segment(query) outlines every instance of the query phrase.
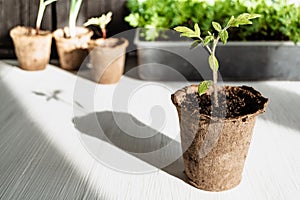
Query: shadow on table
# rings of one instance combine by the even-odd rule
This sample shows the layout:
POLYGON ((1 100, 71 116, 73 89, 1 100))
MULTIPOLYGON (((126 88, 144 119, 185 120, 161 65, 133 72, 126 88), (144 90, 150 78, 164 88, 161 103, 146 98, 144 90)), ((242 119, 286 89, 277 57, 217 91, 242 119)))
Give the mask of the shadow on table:
MULTIPOLYGON (((158 132, 150 127, 141 122, 133 116, 127 113, 105 111, 103 112, 96 112, 90 113, 84 116, 74 118, 73 121, 77 129, 83 134, 97 138, 116 147, 137 158, 180 179, 185 181, 185 177, 183 171, 184 168, 182 158, 181 156, 169 165, 163 166, 162 162, 169 157, 165 155, 171 155, 171 161, 174 157, 174 151, 176 155, 181 148, 180 143, 173 139, 168 137, 162 133, 158 132), (154 157, 143 156, 144 153, 156 151, 165 147, 168 146, 167 152, 162 152, 154 157)), ((300 131, 300 117, 299 113, 300 107, 300 95, 298 94, 265 84, 258 83, 260 84, 253 83, 253 86, 264 94, 269 100, 269 104, 266 113, 260 116, 264 120, 272 122, 295 130, 300 131)))
POLYGON ((262 92, 265 97, 269 98, 269 103, 266 112, 260 117, 263 119, 285 127, 293 129, 300 132, 300 95, 296 93, 278 88, 278 87, 265 84, 254 84, 254 87, 261 92, 262 92))
MULTIPOLYGON (((182 155, 180 143, 155 130, 139 121, 133 116, 126 113, 106 111, 102 112, 94 112, 81 117, 76 117, 72 120, 75 126, 81 133, 97 138, 110 144, 141 160, 178 178, 185 181, 183 162, 181 155, 182 155)), ((121 172, 124 170, 119 168, 125 163, 119 163, 118 166, 113 166, 112 168, 120 167, 118 168, 121 172)))

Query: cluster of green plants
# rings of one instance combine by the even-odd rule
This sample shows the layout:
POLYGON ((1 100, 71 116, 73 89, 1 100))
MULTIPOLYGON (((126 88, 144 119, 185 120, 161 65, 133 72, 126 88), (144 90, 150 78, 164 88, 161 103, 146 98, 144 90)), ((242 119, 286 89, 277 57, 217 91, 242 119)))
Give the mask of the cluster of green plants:
MULTIPOLYGON (((211 21, 220 21, 222 26, 226 25, 229 17, 239 15, 243 13, 253 13, 260 14, 262 17, 255 21, 252 26, 246 26, 239 29, 230 30, 231 40, 291 40, 297 43, 300 39, 299 35, 300 31, 300 6, 290 3, 289 0, 205 0, 128 0, 127 6, 131 12, 125 19, 132 27, 151 28, 163 28, 170 29, 179 26, 185 26, 192 28, 195 23, 199 23, 204 33, 211 29, 211 21)), ((158 35, 153 34, 153 36, 146 36, 146 39, 154 39, 158 35)))

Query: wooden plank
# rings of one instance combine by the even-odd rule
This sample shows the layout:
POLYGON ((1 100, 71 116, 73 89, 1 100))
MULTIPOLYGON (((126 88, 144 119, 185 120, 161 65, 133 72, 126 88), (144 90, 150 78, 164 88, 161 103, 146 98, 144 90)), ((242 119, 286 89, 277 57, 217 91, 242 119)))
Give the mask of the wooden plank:
MULTIPOLYGON (((9 35, 9 32, 13 27, 18 25, 35 27, 39 4, 39 0, 21 0, 23 1, 15 0, 6 1, 4 0, 0 0, 1 21, 6 23, 1 23, 0 34, 0 58, 14 58, 13 47, 12 41, 9 35)), ((52 30, 52 17, 51 6, 48 6, 45 11, 42 23, 42 29, 52 30)))
POLYGON ((20 7, 18 11, 20 14, 20 19, 19 24, 23 26, 33 26, 35 25, 31 23, 30 20, 31 9, 38 6, 37 1, 38 0, 33 0, 35 1, 30 4, 30 0, 23 0, 21 1, 20 2, 20 7))
POLYGON ((21 16, 20 15, 20 10, 21 6, 20 1, 16 0, 7 1, 3 0, 2 0, 0 10, 1 8, 1 21, 6 23, 1 23, 0 40, 1 41, 5 40, 9 35, 9 30, 13 27, 20 23, 21 16), (11 12, 14 11, 16 12, 11 12))
POLYGON ((68 21, 69 9, 70 5, 69 1, 58 1, 56 4, 57 20, 57 27, 60 28, 68 25, 68 21))
MULTIPOLYGON (((9 66, 0 61, 0 157, 0 193, 1 199, 56 199, 99 199, 112 200, 119 199, 142 200, 162 199, 241 200, 263 199, 268 200, 293 200, 300 196, 300 128, 299 124, 300 118, 299 112, 300 106, 300 82, 279 81, 257 82, 235 82, 234 85, 248 85, 257 89, 270 99, 270 104, 265 114, 259 117, 257 121, 245 166, 242 182, 232 190, 216 193, 199 190, 188 184, 165 169, 158 170, 153 173, 128 173, 122 169, 130 163, 131 155, 100 138, 99 121, 105 126, 102 130, 117 137, 117 133, 112 129, 111 124, 99 120, 98 116, 103 116, 108 110, 112 110, 112 100, 117 100, 120 104, 128 99, 115 99, 118 91, 123 88, 137 88, 142 85, 141 81, 124 76, 122 80, 122 88, 118 85, 102 86, 81 78, 50 65, 43 71, 36 73, 26 73, 20 69, 9 66), (46 96, 34 95, 34 91, 51 95, 54 90, 62 91, 58 96, 60 100, 46 100, 46 96), (119 168, 113 168, 103 160, 98 161, 94 158, 98 155, 104 155, 110 161, 115 161, 119 168), (75 99, 84 107, 79 109, 73 104, 75 99), (74 89, 74 85, 79 85, 80 91, 74 89), (73 93, 80 92, 78 96, 73 93), (93 102, 89 97, 95 98, 93 102)), ((160 87, 156 84, 148 84, 129 97, 135 101, 128 102, 130 107, 126 112, 131 113, 140 121, 148 122, 150 108, 157 104, 144 96, 156 94, 168 117, 166 123, 164 135, 174 138, 179 132, 177 113, 170 100, 169 95, 182 86, 191 83, 175 82, 160 82, 160 87), (160 92, 163 87, 165 92, 160 92)), ((178 164, 172 167, 182 174, 183 167, 178 164)), ((144 146, 137 146, 136 152, 144 152, 144 146)), ((122 140, 122 145, 133 146, 131 142, 122 140)), ((154 161, 163 158, 168 154, 153 158, 154 161)), ((150 143, 154 147, 161 143, 150 143)))
MULTIPOLYGON (((70 1, 59 1, 56 3, 57 21, 57 27, 60 28, 67 26, 68 26, 69 15, 70 5, 70 1)), ((86 9, 87 1, 83 1, 79 12, 77 20, 77 24, 78 26, 82 26, 86 19, 87 7, 86 9)))
POLYGON ((7 1, 5 0, 1 0, 1 8, 0 6, 1 14, 1 21, 6 23, 1 23, 0 34, 0 58, 5 58, 14 56, 10 54, 13 52, 9 50, 14 48, 13 47, 12 41, 9 35, 9 31, 15 26, 19 24, 20 24, 22 16, 21 15, 21 5, 20 1, 16 0, 7 1))
MULTIPOLYGON (((29 11, 29 15, 26 15, 28 23, 27 21, 28 26, 30 26, 35 27, 37 15, 38 14, 39 0, 34 0, 33 4, 31 1, 33 0, 26 0, 28 1, 26 5, 27 6, 28 6, 29 11)), ((52 30, 52 18, 51 5, 48 5, 44 13, 43 19, 42 20, 41 29, 46 30, 52 30)))

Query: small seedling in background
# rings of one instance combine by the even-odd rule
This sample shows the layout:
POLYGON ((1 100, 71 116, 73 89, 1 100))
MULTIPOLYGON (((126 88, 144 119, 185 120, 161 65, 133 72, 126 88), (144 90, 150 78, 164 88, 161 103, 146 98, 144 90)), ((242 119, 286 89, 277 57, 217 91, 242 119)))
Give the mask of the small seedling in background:
POLYGON ((219 63, 217 58, 215 54, 216 50, 219 40, 221 40, 223 44, 226 44, 228 39, 228 34, 227 29, 234 27, 238 27, 241 25, 245 25, 252 24, 251 20, 260 17, 260 15, 256 14, 243 13, 236 18, 233 16, 231 17, 224 28, 217 22, 212 22, 213 27, 217 33, 217 37, 213 32, 208 32, 208 35, 204 38, 201 37, 201 32, 197 22, 194 26, 194 30, 191 29, 184 26, 178 26, 174 28, 174 30, 181 33, 181 36, 183 36, 194 39, 194 41, 191 46, 191 48, 194 48, 201 44, 207 49, 209 53, 208 62, 211 69, 213 73, 213 82, 209 81, 204 81, 200 83, 198 88, 198 92, 200 96, 206 93, 206 91, 210 88, 211 84, 213 86, 214 100, 214 106, 218 108, 218 94, 217 87, 218 75, 219 63))
POLYGON ((96 18, 92 18, 88 19, 88 20, 85 24, 84 22, 84 26, 95 25, 100 27, 102 34, 102 38, 105 39, 106 39, 107 35, 106 27, 109 23, 111 21, 112 13, 113 12, 109 12, 106 14, 102 14, 100 17, 96 18))
POLYGON ((79 12, 82 2, 82 0, 71 0, 70 8, 69 19, 69 35, 72 39, 73 38, 76 36, 76 22, 79 12))
POLYGON ((44 13, 45 10, 47 5, 49 5, 54 2, 58 0, 49 0, 43 1, 45 0, 40 0, 39 5, 38 13, 36 23, 36 33, 38 36, 41 25, 42 20, 44 13))

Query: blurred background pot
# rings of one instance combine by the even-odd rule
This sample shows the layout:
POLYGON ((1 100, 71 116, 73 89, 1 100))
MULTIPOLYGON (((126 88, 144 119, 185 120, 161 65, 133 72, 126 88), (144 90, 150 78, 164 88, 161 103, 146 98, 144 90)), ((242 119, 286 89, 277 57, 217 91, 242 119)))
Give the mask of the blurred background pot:
POLYGON ((80 66, 88 54, 88 43, 93 33, 92 31, 86 28, 82 27, 76 27, 76 36, 74 37, 70 37, 69 33, 69 29, 70 28, 66 27, 63 29, 58 29, 53 33, 56 43, 59 59, 60 65, 63 69, 70 70, 75 70, 79 69, 80 66))
POLYGON ((15 48, 15 52, 18 59, 20 68, 27 70, 40 70, 44 69, 49 62, 51 51, 52 33, 48 31, 44 31, 40 30, 38 35, 36 34, 36 30, 32 28, 28 27, 17 26, 10 31, 10 35, 13 41, 15 48))
POLYGON ((128 45, 128 40, 124 38, 119 39, 117 38, 111 38, 107 39, 103 39, 91 40, 89 44, 90 54, 90 62, 92 66, 92 71, 91 69, 93 79, 95 82, 103 84, 110 84, 117 83, 120 79, 124 71, 125 62, 126 56, 126 49, 128 45))

